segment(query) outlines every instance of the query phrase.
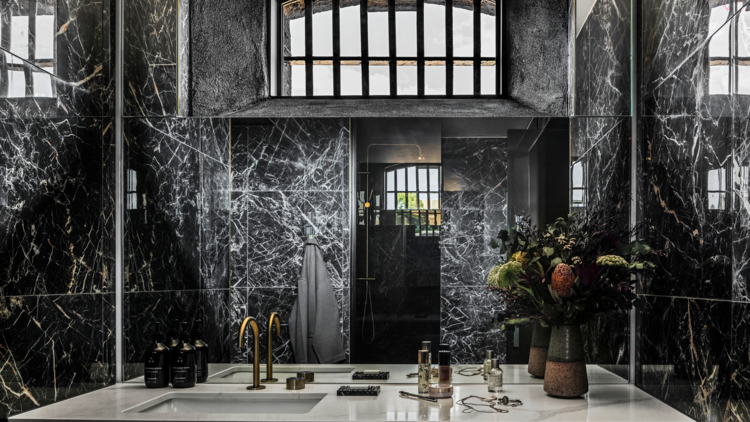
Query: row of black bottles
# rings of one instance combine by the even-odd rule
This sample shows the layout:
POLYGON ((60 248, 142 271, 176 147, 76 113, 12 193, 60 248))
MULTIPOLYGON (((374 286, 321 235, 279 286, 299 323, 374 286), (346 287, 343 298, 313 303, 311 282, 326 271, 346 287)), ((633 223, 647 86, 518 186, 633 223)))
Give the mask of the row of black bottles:
POLYGON ((168 387, 170 383, 176 388, 189 388, 206 381, 208 376, 208 345, 203 339, 203 333, 201 329, 201 321, 197 320, 191 337, 187 329, 187 323, 180 324, 173 319, 166 344, 163 335, 157 329, 152 336, 152 342, 144 353, 144 376, 146 387, 151 388, 161 388, 168 387))

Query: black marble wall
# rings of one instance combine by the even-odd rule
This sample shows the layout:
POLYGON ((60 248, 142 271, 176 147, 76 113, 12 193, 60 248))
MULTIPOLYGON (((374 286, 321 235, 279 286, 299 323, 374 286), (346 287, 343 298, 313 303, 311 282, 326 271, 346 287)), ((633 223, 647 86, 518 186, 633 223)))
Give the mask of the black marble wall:
POLYGON ((444 177, 443 196, 443 218, 441 235, 440 284, 441 288, 440 321, 441 340, 451 345, 455 363, 479 363, 483 361, 485 350, 492 350, 502 363, 505 359, 505 336, 493 322, 493 318, 503 307, 486 288, 487 279, 490 269, 500 260, 497 252, 488 247, 491 240, 497 236, 497 232, 507 227, 507 147, 505 139, 477 138, 445 138, 442 142, 442 157, 444 177))
MULTIPOLYGON (((281 315, 282 337, 275 341, 273 354, 276 363, 294 362, 289 336, 288 324, 302 265, 305 227, 311 227, 324 255, 335 294, 339 301, 342 333, 348 355, 350 254, 349 239, 349 119, 265 119, 261 121, 232 120, 231 223, 231 295, 232 333, 238 330, 242 317, 249 314, 265 325, 272 311, 281 315)), ((246 362, 246 351, 232 355, 232 361, 246 362)), ((260 348, 266 349, 265 329, 260 348)), ((266 351, 262 351, 261 360, 265 362, 266 351)))
MULTIPOLYGON (((110 385, 114 382, 115 323, 114 318, 114 188, 113 62, 110 54, 114 28, 111 1, 38 1, 32 16, 55 16, 51 23, 53 57, 44 63, 35 62, 33 51, 11 50, 10 23, 14 16, 29 16, 28 3, 6 2, 0 4, 3 33, 0 39, 0 363, 0 404, 0 419, 110 385), (10 75, 23 80, 20 91, 12 85, 10 75), (49 96, 36 98, 45 82, 49 96)), ((42 31, 43 17, 29 37, 35 44, 42 31)))
POLYGON ((743 79, 744 63, 736 58, 747 55, 746 19, 750 14, 740 2, 710 1, 687 2, 670 0, 661 2, 640 1, 642 23, 639 29, 642 75, 641 89, 640 154, 643 162, 639 169, 639 213, 651 221, 651 229, 645 233, 649 241, 667 252, 658 262, 658 276, 639 282, 639 290, 648 305, 638 313, 637 385, 696 420, 748 420, 748 405, 746 312, 747 212, 747 96, 743 79), (721 48, 731 42, 739 49, 721 48), (729 61, 718 60, 716 56, 725 56, 729 61))
POLYGON ((155 329, 166 335, 174 319, 187 322, 191 330, 197 319, 202 319, 211 362, 229 362, 232 355, 233 334, 230 313, 231 298, 229 268, 230 246, 230 120, 211 118, 192 119, 129 118, 125 120, 125 146, 124 303, 125 379, 140 376, 143 351, 155 329))
MULTIPOLYGON (((630 68, 631 0, 597 0, 575 37, 575 89, 574 115, 571 119, 571 166, 581 166, 584 204, 573 204, 571 195, 571 209, 577 212, 602 205, 613 208, 630 208, 631 134, 631 73, 630 68)), ((583 327, 588 363, 597 364, 625 378, 629 378, 630 352, 629 339, 630 331, 629 315, 625 314, 612 318, 603 318, 591 321, 583 327)))

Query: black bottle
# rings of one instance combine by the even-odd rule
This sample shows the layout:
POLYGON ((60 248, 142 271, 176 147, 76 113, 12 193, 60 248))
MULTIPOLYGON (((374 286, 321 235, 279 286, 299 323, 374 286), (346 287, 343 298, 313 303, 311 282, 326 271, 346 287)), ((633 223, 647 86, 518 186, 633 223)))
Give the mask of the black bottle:
POLYGON ((144 353, 144 374, 145 384, 147 388, 164 388, 169 386, 170 380, 170 350, 163 342, 163 336, 157 331, 152 336, 152 342, 144 353))
POLYGON ((197 382, 200 383, 206 382, 208 375, 208 363, 209 357, 208 344, 203 339, 202 324, 202 320, 199 319, 195 321, 192 336, 192 344, 196 351, 197 382))
POLYGON ((190 343, 189 335, 184 330, 180 336, 179 344, 171 350, 171 379, 173 387, 178 388, 187 388, 194 387, 196 383, 196 353, 195 349, 190 343))
POLYGON ((174 319, 171 322, 171 326, 167 336, 167 345, 170 349, 174 348, 178 346, 181 331, 180 329, 181 325, 179 324, 178 320, 174 319))

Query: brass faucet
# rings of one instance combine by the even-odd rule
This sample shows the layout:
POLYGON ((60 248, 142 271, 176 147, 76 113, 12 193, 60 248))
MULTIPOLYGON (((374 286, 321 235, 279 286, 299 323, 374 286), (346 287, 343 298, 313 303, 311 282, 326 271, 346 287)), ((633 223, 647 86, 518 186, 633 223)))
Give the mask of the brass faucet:
POLYGON ((259 332, 257 323, 253 317, 248 317, 243 320, 240 328, 239 337, 239 346, 241 350, 244 346, 244 340, 245 330, 248 323, 250 324, 253 331, 254 345, 253 379, 253 385, 246 388, 249 390, 261 390, 267 388, 260 384, 260 377, 259 373, 260 369, 259 354, 259 332))
POLYGON ((269 320, 268 337, 268 348, 267 371, 267 377, 260 382, 269 383, 278 382, 279 379, 273 378, 273 333, 274 322, 275 322, 276 332, 276 336, 280 336, 280 319, 278 315, 274 311, 271 316, 269 320))

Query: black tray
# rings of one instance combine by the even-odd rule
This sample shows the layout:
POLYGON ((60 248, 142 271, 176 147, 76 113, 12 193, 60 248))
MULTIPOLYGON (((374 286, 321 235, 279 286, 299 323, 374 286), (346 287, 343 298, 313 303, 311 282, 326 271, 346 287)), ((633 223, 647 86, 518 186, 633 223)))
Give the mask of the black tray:
POLYGON ((384 372, 380 372, 375 374, 360 372, 355 372, 352 376, 353 380, 389 380, 389 372, 384 372))
POLYGON ((380 386, 357 387, 343 386, 337 390, 337 396, 378 396, 380 392, 380 386))

